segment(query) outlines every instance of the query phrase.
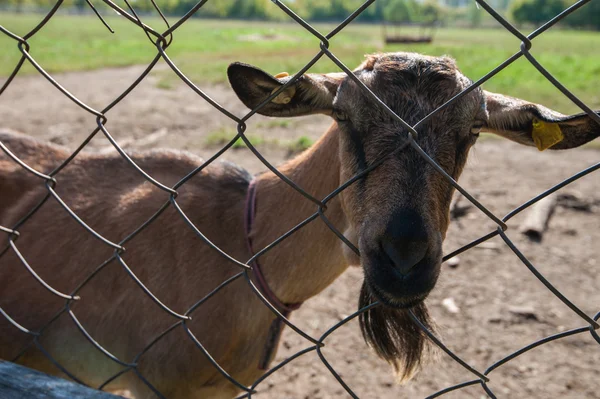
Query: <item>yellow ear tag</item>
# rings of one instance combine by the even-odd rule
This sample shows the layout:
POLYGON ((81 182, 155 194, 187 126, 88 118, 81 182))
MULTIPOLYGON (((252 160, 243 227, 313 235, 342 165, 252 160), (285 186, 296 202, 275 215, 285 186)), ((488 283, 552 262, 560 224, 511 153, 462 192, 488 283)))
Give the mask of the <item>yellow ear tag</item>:
POLYGON ((285 72, 281 72, 277 74, 273 77, 277 79, 283 78, 289 76, 289 73, 285 72))
POLYGON ((564 137, 559 125, 556 123, 548 123, 534 118, 533 121, 532 137, 535 144, 539 151, 543 151, 549 148, 562 141, 564 137))

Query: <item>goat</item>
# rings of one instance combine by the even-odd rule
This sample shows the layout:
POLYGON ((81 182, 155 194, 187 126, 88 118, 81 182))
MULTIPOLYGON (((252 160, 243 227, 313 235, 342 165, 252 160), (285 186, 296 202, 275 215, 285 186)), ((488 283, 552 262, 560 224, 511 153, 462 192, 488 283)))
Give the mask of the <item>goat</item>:
MULTIPOLYGON (((360 250, 360 258, 338 239, 321 220, 311 222, 259 258, 267 290, 283 304, 300 303, 324 290, 350 265, 362 265, 365 277, 359 302, 362 307, 376 300, 383 303, 360 316, 364 339, 406 379, 418 369, 427 339, 406 314, 410 308, 427 324, 427 312, 423 302, 438 280, 442 258, 442 245, 449 223, 449 205, 454 188, 410 146, 390 157, 329 202, 325 214, 360 250)), ((284 164, 279 170, 314 197, 323 198, 406 139, 406 129, 374 102, 346 74, 304 74, 258 111, 277 118, 322 113, 333 117, 333 124, 311 148, 284 164)), ((65 212, 56 201, 50 200, 19 228, 20 238, 1 258, 1 308, 18 323, 34 332, 49 321, 65 302, 46 290, 23 268, 15 247, 47 283, 61 292, 72 292, 96 267, 111 256, 112 249, 100 244, 65 212)), ((270 171, 254 177, 252 187, 256 210, 246 238, 244 209, 252 176, 232 164, 214 162, 178 189, 177 203, 194 223, 213 243, 237 260, 247 260, 253 255, 247 244, 247 237, 255 249, 263 248, 315 211, 315 206, 270 171)), ((542 106, 476 88, 419 126, 416 143, 455 180, 461 175, 469 151, 482 129, 538 149, 570 149, 600 136, 600 126, 587 115, 564 116, 542 106)), ((196 237, 172 206, 128 243, 122 259, 169 308, 180 312, 240 270, 196 237)), ((169 196, 145 180, 120 156, 81 153, 57 175, 56 192, 85 223, 116 243, 137 228, 162 205, 169 196)), ((241 384, 250 384, 265 372, 260 364, 271 336, 269 330, 277 316, 265 306, 244 279, 236 279, 195 311, 187 326, 221 366, 241 384)), ((174 319, 165 312, 154 312, 155 306, 125 274, 114 257, 79 293, 82 299, 69 305, 73 315, 92 337, 120 360, 129 361, 174 319)), ((353 74, 411 126, 471 84, 450 58, 406 53, 370 54, 353 74)), ((167 334, 137 360, 140 373, 167 398, 229 398, 240 390, 224 378, 180 329, 167 334)), ((67 314, 63 313, 42 333, 39 345, 82 381, 95 387, 124 368, 92 347, 67 314)), ((15 226, 47 193, 46 186, 5 155, 0 155, 0 226, 15 226)), ((255 108, 292 77, 281 75, 273 76, 248 64, 234 63, 227 68, 231 86, 246 107, 255 108)), ((131 155, 136 164, 165 185, 171 185, 203 162, 189 152, 156 150, 131 155)), ((48 172, 69 156, 65 150, 19 134, 0 133, 1 143, 37 171, 48 172)), ((30 337, 0 317, 0 358, 11 359, 30 337)), ((132 371, 112 381, 106 388, 130 390, 136 398, 147 397, 148 389, 132 371)), ((57 370, 41 351, 31 348, 20 354, 19 363, 56 374, 57 370)), ((262 366, 267 366, 275 354, 271 350, 262 366)))

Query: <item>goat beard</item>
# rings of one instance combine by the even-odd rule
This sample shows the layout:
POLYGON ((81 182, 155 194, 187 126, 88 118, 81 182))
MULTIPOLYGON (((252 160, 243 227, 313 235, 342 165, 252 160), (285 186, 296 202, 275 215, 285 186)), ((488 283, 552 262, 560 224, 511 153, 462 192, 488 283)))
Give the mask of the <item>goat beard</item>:
MULTIPOLYGON (((412 311, 415 315, 428 330, 433 331, 433 325, 425 304, 421 302, 409 309, 392 308, 384 305, 376 306, 360 314, 359 319, 360 328, 365 342, 372 347, 378 356, 392 365, 400 383, 406 382, 417 374, 425 360, 432 352, 432 346, 426 334, 411 318, 409 311, 412 311)), ((359 301, 359 309, 369 305, 376 301, 366 283, 363 281, 359 301)))

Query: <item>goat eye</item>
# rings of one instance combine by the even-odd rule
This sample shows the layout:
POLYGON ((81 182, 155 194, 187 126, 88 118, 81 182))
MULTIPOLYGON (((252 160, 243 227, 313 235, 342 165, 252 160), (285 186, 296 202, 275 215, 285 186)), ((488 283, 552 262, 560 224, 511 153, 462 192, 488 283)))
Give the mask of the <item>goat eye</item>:
POLYGON ((341 111, 333 111, 332 116, 336 121, 344 121, 348 120, 348 118, 347 114, 341 111))
POLYGON ((481 131, 484 125, 482 122, 477 122, 473 124, 470 130, 471 134, 476 135, 478 135, 481 131))

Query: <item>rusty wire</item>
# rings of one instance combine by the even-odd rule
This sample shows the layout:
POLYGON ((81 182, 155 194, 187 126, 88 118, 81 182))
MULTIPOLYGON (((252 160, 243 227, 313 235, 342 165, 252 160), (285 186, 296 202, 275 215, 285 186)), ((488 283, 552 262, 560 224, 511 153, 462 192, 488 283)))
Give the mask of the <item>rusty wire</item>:
MULTIPOLYGON (((17 157, 0 140, 0 149, 20 166, 38 178, 48 191, 45 197, 18 222, 12 227, 0 226, 0 232, 8 236, 8 245, 0 250, 0 258, 10 250, 14 252, 33 277, 51 293, 66 300, 65 304, 48 323, 38 331, 32 331, 18 323, 0 307, 0 313, 13 325, 21 331, 32 336, 32 341, 21 353, 16 360, 31 346, 35 346, 59 369, 78 383, 84 383, 55 360, 40 343, 39 339, 46 329, 62 315, 66 313, 87 340, 106 356, 124 368, 96 388, 102 389, 125 373, 133 372, 160 398, 165 398, 140 372, 137 367, 139 358, 164 337, 176 329, 181 327, 221 374, 244 392, 239 398, 252 397, 261 383, 271 375, 293 360, 315 350, 322 362, 351 397, 358 398, 330 364, 321 351, 326 339, 340 327, 373 307, 380 305, 376 302, 355 312, 330 328, 319 338, 313 338, 288 320, 264 297, 251 280, 252 262, 281 242, 314 220, 321 218, 331 230, 357 254, 359 250, 331 224, 324 214, 328 202, 352 184, 378 166, 392 154, 408 146, 414 149, 461 193, 497 225, 495 230, 444 256, 445 261, 498 235, 533 274, 559 299, 583 320, 583 326, 540 339, 508 355, 481 371, 472 367, 446 346, 411 312, 412 319, 435 344, 473 375, 473 379, 442 389, 427 398, 437 397, 478 383, 490 398, 496 397, 488 384, 492 372, 505 363, 536 347, 558 339, 587 332, 600 344, 598 332, 600 312, 592 316, 586 314, 549 282, 523 254, 504 232, 508 229, 507 222, 516 215, 552 193, 600 168, 600 162, 578 173, 531 199, 501 218, 496 216, 455 181, 421 149, 415 140, 418 126, 488 80, 518 59, 524 57, 544 76, 567 97, 600 125, 600 117, 552 76, 531 54, 534 39, 565 17, 591 0, 580 0, 530 34, 525 36, 483 0, 475 1, 507 30, 521 41, 518 51, 480 79, 412 126, 404 121, 390 109, 355 76, 349 68, 330 51, 328 41, 376 1, 368 0, 325 36, 297 15, 285 4, 277 0, 271 2, 320 41, 319 49, 312 59, 285 84, 244 116, 239 118, 211 98, 182 73, 165 52, 173 40, 173 33, 208 1, 201 0, 171 27, 157 4, 152 0, 153 5, 168 28, 161 32, 145 24, 129 3, 125 0, 129 12, 110 0, 101 0, 132 23, 141 28, 157 51, 156 55, 139 77, 112 102, 101 110, 96 110, 82 102, 60 85, 31 55, 29 40, 52 18, 62 5, 63 0, 58 0, 41 22, 22 38, 0 25, 0 32, 15 41, 22 57, 0 90, 1 96, 27 60, 52 84, 79 107, 96 117, 97 126, 72 154, 62 163, 48 174, 35 170, 17 157), (323 199, 315 198, 281 173, 262 156, 245 135, 246 121, 314 65, 321 57, 327 57, 349 75, 371 100, 378 104, 396 121, 408 131, 407 139, 385 156, 341 185, 323 199), (227 151, 238 139, 243 140, 252 153, 270 170, 315 205, 315 212, 286 233, 244 262, 234 259, 209 240, 190 220, 177 202, 177 189, 227 151), (237 123, 237 134, 215 154, 170 188, 149 175, 132 160, 111 135, 106 126, 108 118, 104 115, 130 93, 149 73, 150 73, 161 57, 188 87, 226 116, 237 123), (273 367, 248 387, 235 380, 210 355, 186 324, 195 310, 223 288, 243 277, 263 303, 290 327, 309 342, 309 346, 273 367), (60 173, 98 133, 103 134, 125 160, 149 182, 167 194, 169 198, 150 218, 118 243, 112 242, 87 225, 61 198, 54 189, 60 182, 60 173), (143 283, 128 266, 122 256, 126 252, 124 245, 151 224, 170 206, 176 210, 197 236, 225 258, 238 266, 240 271, 223 282, 189 308, 184 314, 179 314, 161 302, 143 283), (119 263, 123 269, 156 304, 175 319, 174 324, 157 336, 130 362, 121 360, 104 348, 88 333, 71 308, 72 303, 79 300, 78 292, 108 265, 114 262, 119 263), (27 262, 17 245, 19 230, 51 197, 58 202, 75 220, 100 242, 114 250, 114 254, 100 265, 70 293, 59 292, 44 281, 27 262)), ((90 1, 86 2, 109 31, 113 31, 90 1)))

